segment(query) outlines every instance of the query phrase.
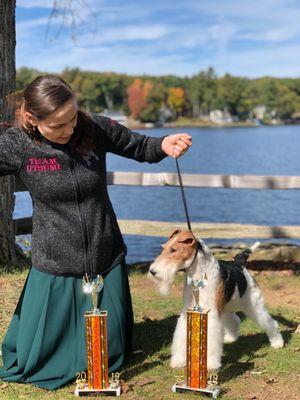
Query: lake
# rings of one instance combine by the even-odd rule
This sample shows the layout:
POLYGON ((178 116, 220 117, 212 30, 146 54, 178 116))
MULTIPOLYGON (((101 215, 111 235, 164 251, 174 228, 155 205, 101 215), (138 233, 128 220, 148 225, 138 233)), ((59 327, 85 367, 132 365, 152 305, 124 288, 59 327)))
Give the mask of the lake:
MULTIPOLYGON (((299 175, 300 126, 294 126, 262 126, 254 128, 243 127, 235 128, 204 128, 156 129, 140 130, 140 133, 152 136, 159 136, 180 132, 190 133, 193 138, 193 146, 180 160, 181 173, 284 175, 299 175)), ((191 222, 226 222, 249 223, 267 225, 300 225, 299 190, 251 190, 207 189, 189 188, 185 190, 191 222)), ((185 222, 185 217, 179 188, 160 187, 109 186, 110 197, 118 219, 137 219, 185 222)), ((127 262, 133 262, 151 260, 160 253, 160 245, 165 239, 159 238, 125 235, 125 241, 128 247, 127 262)), ((110 154, 107 159, 108 171, 172 172, 176 172, 175 161, 169 157, 158 164, 140 163, 110 154)), ((17 193, 14 219, 32 215, 31 199, 27 193, 17 193)), ((206 241, 209 242, 229 244, 237 240, 214 240, 206 241)), ((294 243, 298 241, 287 241, 294 243)))

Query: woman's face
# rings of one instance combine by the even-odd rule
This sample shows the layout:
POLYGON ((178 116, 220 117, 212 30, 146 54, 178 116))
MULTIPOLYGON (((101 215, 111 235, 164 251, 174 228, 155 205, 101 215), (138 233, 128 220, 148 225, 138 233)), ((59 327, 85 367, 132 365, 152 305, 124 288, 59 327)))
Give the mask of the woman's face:
POLYGON ((77 117, 78 107, 76 99, 72 98, 61 107, 52 113, 46 118, 42 120, 32 119, 28 117, 29 121, 38 128, 39 132, 46 138, 51 141, 55 143, 62 144, 67 144, 69 141, 73 133, 73 131, 77 123, 77 117))

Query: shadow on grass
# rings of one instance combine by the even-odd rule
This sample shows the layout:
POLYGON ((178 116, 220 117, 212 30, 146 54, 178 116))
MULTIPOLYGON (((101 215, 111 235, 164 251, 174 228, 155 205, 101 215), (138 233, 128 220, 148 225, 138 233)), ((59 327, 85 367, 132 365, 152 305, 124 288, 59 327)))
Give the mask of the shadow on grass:
POLYGON ((148 261, 144 261, 146 262, 140 262, 129 264, 128 265, 128 270, 129 276, 133 273, 147 274, 150 266, 152 262, 148 261))
MULTIPOLYGON (((253 369, 254 365, 254 359, 258 357, 256 354, 260 349, 270 345, 267 335, 263 332, 248 335, 240 336, 236 342, 231 344, 224 344, 224 354, 222 360, 223 367, 220 373, 220 377, 223 382, 227 381, 242 375, 249 370, 253 369), (244 362, 239 361, 241 357, 245 357, 249 359, 244 362)), ((295 323, 285 318, 280 315, 272 314, 272 318, 289 329, 281 332, 284 340, 285 345, 289 343, 295 327, 295 323)), ((246 317, 238 313, 242 321, 246 317)), ((265 356, 260 353, 259 357, 265 356)), ((277 351, 277 349, 272 349, 272 351, 277 351)))
POLYGON ((178 315, 174 315, 161 320, 148 320, 135 324, 134 331, 134 346, 141 349, 150 356, 151 356, 170 344, 171 343, 177 319, 178 319, 178 315))
POLYGON ((131 355, 127 357, 125 368, 124 377, 126 380, 130 379, 134 376, 141 374, 155 367, 168 359, 171 355, 162 353, 163 349, 170 345, 175 329, 176 322, 178 318, 178 315, 174 315, 165 319, 150 321, 145 321, 135 324, 134 329, 134 336, 133 340, 135 349, 140 349, 144 352, 136 355, 131 355), (153 355, 157 356, 155 360, 146 360, 153 355))
POLYGON ((284 317, 280 314, 276 315, 275 314, 271 314, 272 318, 273 318, 279 323, 283 325, 288 328, 293 328, 295 329, 298 325, 298 323, 294 321, 289 320, 284 317))
MULTIPOLYGON (((270 314, 271 316, 274 320, 288 328, 296 328, 298 325, 298 323, 292 320, 290 320, 282 316, 282 312, 278 312, 277 314, 273 313, 270 314)), ((238 315, 241 320, 242 321, 243 321, 248 318, 241 312, 237 312, 236 314, 238 315)))
MULTIPOLYGON (((170 358, 170 350, 163 351, 171 344, 178 315, 174 315, 165 319, 152 321, 145 321, 135 324, 134 335, 134 348, 140 349, 144 352, 136 355, 131 355, 127 358, 125 367, 124 376, 125 380, 129 380, 134 377, 150 370, 161 364, 170 358), (155 359, 149 359, 156 354, 155 359)), ((225 382, 235 378, 254 368, 254 361, 257 356, 257 350, 270 345, 266 334, 262 332, 259 333, 243 335, 234 343, 224 345, 224 354, 222 360, 223 367, 220 372, 220 381, 225 382), (246 361, 240 361, 241 357, 246 358, 246 361)), ((289 343, 291 337, 296 323, 278 315, 272 315, 272 317, 289 329, 282 332, 285 343, 289 343)), ((241 319, 245 319, 244 315, 239 314, 241 319)))
POLYGON ((223 382, 227 381, 242 375, 246 372, 254 368, 254 361, 257 356, 256 353, 258 350, 264 347, 268 344, 267 336, 263 333, 250 334, 252 335, 240 336, 235 343, 227 344, 224 345, 224 354, 222 358, 222 364, 223 366, 220 373, 220 377, 223 382), (238 361, 242 358, 248 358, 244 361, 238 361))

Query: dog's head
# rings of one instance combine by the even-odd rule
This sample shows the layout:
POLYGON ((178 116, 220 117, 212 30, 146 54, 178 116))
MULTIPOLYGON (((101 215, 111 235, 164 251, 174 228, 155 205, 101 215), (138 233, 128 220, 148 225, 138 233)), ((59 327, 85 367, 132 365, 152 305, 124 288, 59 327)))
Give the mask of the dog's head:
POLYGON ((194 265, 194 263, 197 259, 197 263, 205 263, 205 261, 211 258, 211 252, 201 239, 197 239, 192 232, 185 230, 178 230, 173 231, 166 243, 162 245, 163 249, 161 253, 150 266, 149 272, 149 276, 157 282, 159 291, 163 294, 168 294, 171 285, 177 272, 186 270, 194 265))

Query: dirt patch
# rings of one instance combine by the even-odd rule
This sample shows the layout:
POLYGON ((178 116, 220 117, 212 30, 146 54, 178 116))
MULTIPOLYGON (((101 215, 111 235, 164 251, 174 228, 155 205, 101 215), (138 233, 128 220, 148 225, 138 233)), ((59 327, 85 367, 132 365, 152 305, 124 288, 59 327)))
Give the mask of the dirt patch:
POLYGON ((299 394, 295 392, 295 387, 290 383, 299 381, 299 374, 289 375, 288 381, 279 375, 266 376, 265 374, 259 375, 254 374, 253 371, 249 371, 239 378, 239 383, 235 382, 233 386, 224 387, 225 392, 224 396, 232 399, 255 400, 264 400, 268 399, 277 400, 299 400, 299 394))
POLYGON ((265 301, 268 306, 275 307, 279 307, 290 308, 294 310, 300 310, 300 277, 292 274, 290 270, 276 271, 262 271, 258 272, 250 271, 257 281, 263 293, 265 301))

